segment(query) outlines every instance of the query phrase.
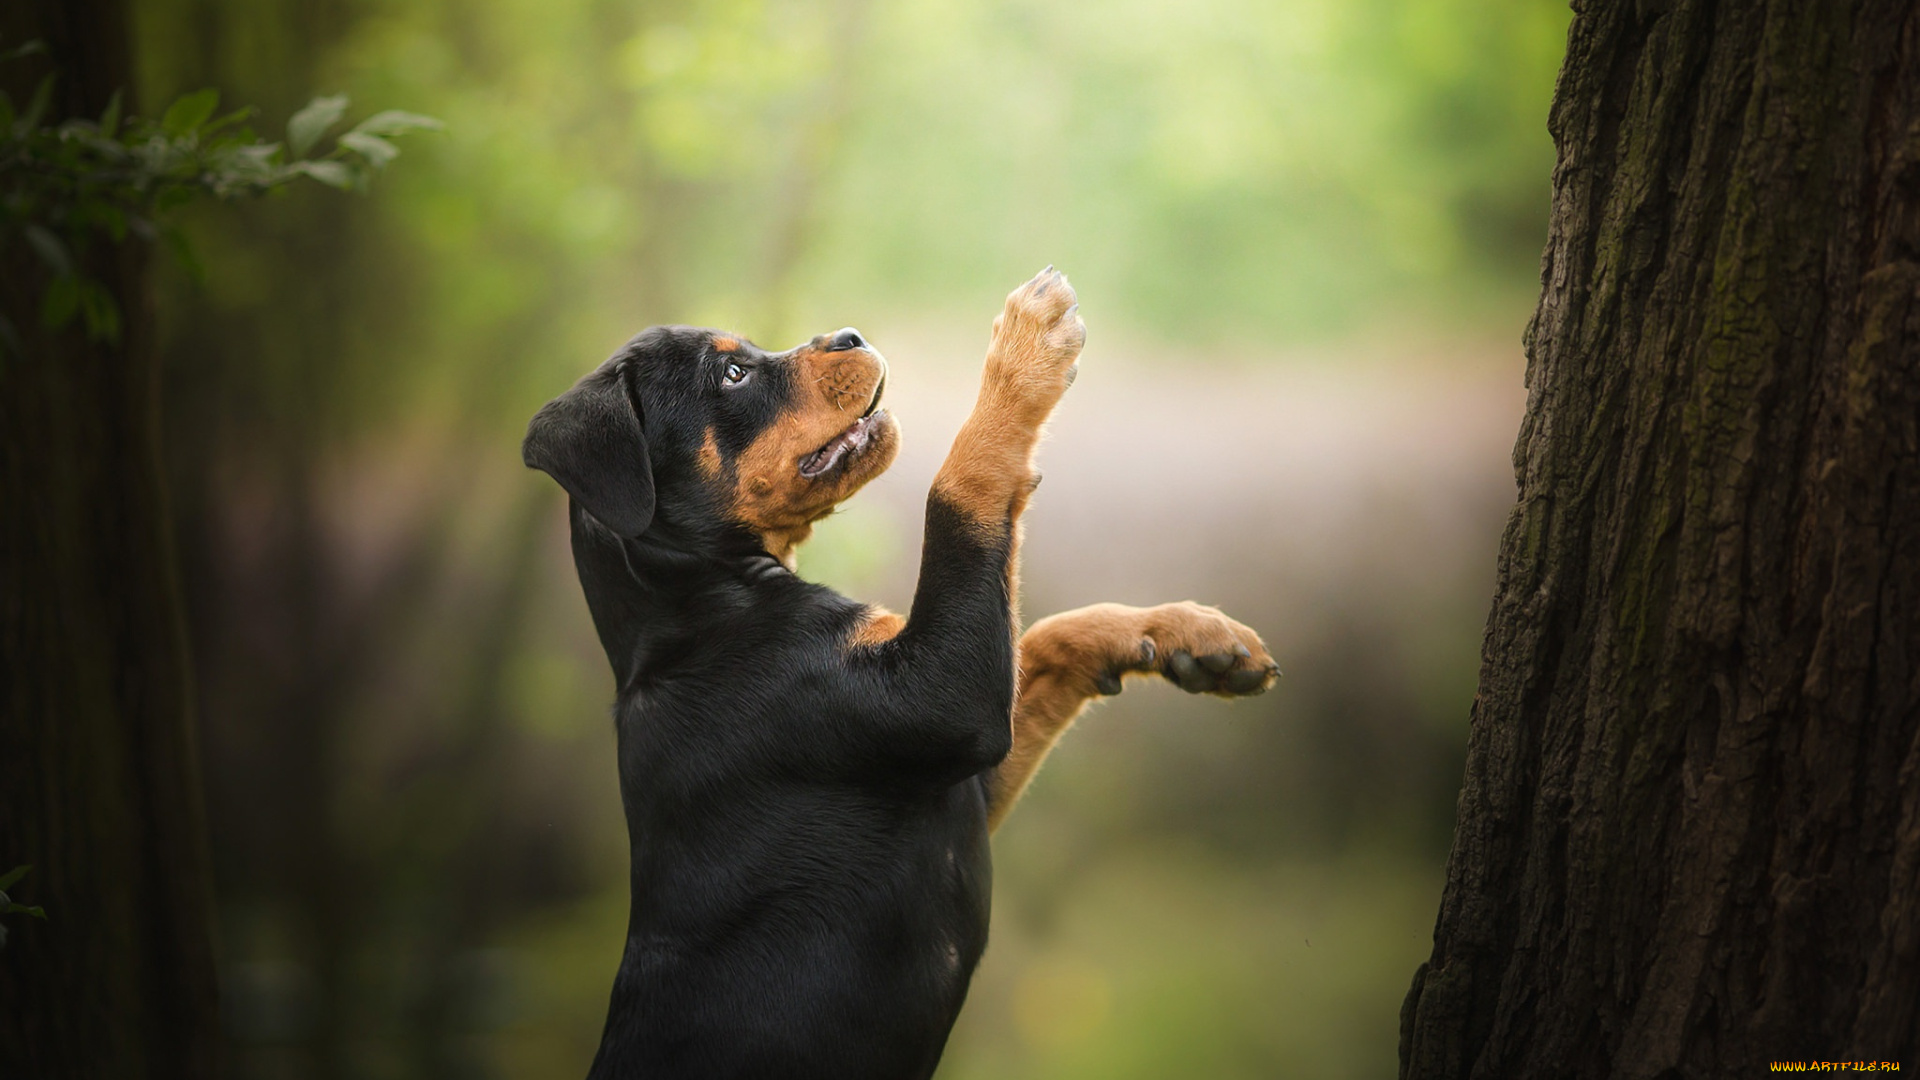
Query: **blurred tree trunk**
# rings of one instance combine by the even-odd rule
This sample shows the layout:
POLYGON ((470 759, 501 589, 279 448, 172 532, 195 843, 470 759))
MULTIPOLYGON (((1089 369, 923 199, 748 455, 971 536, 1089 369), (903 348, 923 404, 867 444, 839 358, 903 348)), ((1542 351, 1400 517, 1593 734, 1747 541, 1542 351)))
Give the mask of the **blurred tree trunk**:
POLYGON ((1403 1077, 1752 1077, 1772 1059, 1920 1061, 1920 299, 1920 7, 1909 0, 1593 0, 1578 4, 1550 123, 1559 153, 1542 300, 1528 336, 1530 401, 1515 453, 1520 495, 1503 542, 1451 858, 1430 961, 1417 973, 1401 1019, 1403 1077))
MULTIPOLYGON (((46 922, 9 918, 11 937, 0 957, 0 1072, 27 1080, 211 1076, 217 1035, 204 826, 190 720, 187 657, 158 453, 158 384, 146 252, 138 242, 79 253, 89 273, 112 289, 124 324, 118 343, 88 342, 81 330, 43 331, 37 309, 46 274, 18 243, 6 249, 0 307, 21 338, 25 353, 0 362, 0 710, 0 867, 33 864, 16 898, 46 907, 46 922)), ((125 8, 119 0, 32 0, 0 9, 0 45, 42 38, 59 75, 53 116, 99 115, 115 89, 132 89, 125 8)), ((16 103, 23 101, 45 66, 18 62, 1 72, 16 103)))

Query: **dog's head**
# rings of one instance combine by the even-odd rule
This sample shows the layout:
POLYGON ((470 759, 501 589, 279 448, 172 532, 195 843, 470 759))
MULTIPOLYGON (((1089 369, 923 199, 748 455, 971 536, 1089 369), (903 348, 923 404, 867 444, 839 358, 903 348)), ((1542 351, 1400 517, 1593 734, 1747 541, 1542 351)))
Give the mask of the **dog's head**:
POLYGON ((899 443, 898 425, 879 404, 886 377, 886 361, 849 327, 784 352, 771 354, 732 334, 686 327, 655 327, 644 332, 564 394, 545 405, 531 421, 522 447, 525 463, 550 474, 599 522, 621 536, 636 537, 653 529, 698 542, 723 534, 753 538, 770 554, 790 564, 792 551, 818 521, 892 463, 899 443))

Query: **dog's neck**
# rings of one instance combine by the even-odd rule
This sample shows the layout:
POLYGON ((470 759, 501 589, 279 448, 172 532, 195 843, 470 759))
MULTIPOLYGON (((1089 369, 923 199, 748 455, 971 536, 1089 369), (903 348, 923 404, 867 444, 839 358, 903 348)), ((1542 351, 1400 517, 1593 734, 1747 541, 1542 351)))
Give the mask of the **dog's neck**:
POLYGON ((811 536, 812 524, 808 523, 790 529, 765 531, 758 536, 762 549, 761 553, 790 572, 797 569, 797 546, 811 536))
POLYGON ((785 565, 748 536, 688 537, 664 524, 632 539, 617 536, 575 504, 572 515, 572 544, 577 568, 599 636, 622 692, 639 680, 647 679, 657 665, 730 620, 730 614, 779 603, 779 596, 806 587, 785 565))

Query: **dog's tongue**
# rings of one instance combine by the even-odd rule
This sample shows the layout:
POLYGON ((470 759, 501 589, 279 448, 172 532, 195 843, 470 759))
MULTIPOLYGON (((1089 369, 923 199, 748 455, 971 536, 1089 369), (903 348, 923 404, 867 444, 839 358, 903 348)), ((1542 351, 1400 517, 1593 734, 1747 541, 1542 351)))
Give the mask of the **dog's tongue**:
POLYGON ((857 420, 822 447, 799 461, 799 471, 802 476, 810 478, 816 477, 828 471, 850 451, 864 445, 867 439, 871 414, 857 420))

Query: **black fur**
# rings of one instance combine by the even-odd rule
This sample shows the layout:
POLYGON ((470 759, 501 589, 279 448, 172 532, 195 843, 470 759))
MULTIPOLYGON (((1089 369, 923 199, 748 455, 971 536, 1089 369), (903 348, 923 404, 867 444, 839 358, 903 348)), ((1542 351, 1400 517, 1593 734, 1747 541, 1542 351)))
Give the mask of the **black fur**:
POLYGON ((1015 675, 1007 575, 1010 527, 982 529, 936 498, 929 500, 922 574, 906 630, 880 647, 849 652, 846 643, 863 607, 786 571, 725 509, 695 460, 710 427, 723 456, 735 454, 779 414, 787 387, 771 376, 751 396, 723 394, 717 383, 726 363, 766 357, 750 345, 718 354, 710 331, 655 327, 534 417, 525 446, 527 463, 552 473, 572 495, 573 550, 583 589, 617 681, 618 776, 630 832, 632 904, 628 934, 592 1079, 756 1077, 908 1080, 932 1074, 987 938, 990 885, 985 776, 1008 752, 1015 675))

